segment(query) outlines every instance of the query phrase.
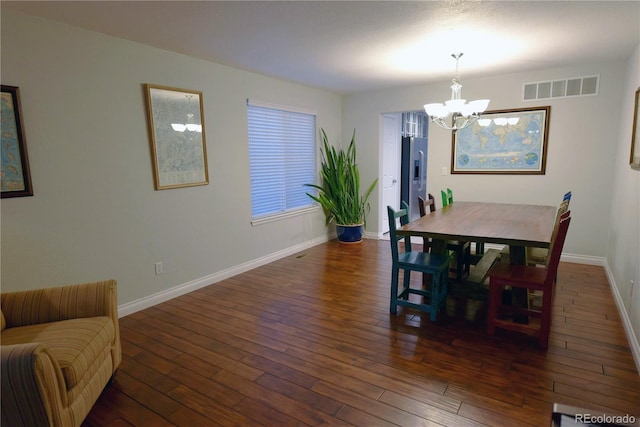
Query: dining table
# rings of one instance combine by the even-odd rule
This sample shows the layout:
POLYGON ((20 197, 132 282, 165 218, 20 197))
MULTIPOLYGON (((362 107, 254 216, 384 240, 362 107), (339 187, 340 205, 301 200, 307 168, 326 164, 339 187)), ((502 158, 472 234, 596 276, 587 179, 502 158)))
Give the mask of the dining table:
MULTIPOLYGON (((490 243, 509 246, 509 263, 516 265, 526 265, 526 247, 549 248, 555 223, 558 208, 553 206, 463 201, 458 201, 412 221, 397 229, 396 234, 402 236, 415 236, 431 238, 431 252, 447 254, 447 241, 464 241, 480 243, 490 243)), ((516 287, 512 294, 512 304, 523 308, 529 304, 526 292, 516 287)), ((517 322, 528 323, 527 316, 522 316, 517 322)))
POLYGON ((398 235, 427 237, 432 239, 432 251, 436 253, 446 253, 446 242, 452 240, 509 245, 510 264, 526 264, 526 247, 549 248, 558 207, 539 205, 463 201, 457 201, 451 204, 412 221, 396 230, 398 235))

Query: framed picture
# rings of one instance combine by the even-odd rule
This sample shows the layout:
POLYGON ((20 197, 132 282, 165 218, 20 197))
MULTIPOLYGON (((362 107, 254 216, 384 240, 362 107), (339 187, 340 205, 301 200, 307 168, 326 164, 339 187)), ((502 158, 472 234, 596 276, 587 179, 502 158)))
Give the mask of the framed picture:
POLYGON ((630 165, 632 169, 640 170, 640 142, 637 142, 637 139, 640 139, 640 111, 639 107, 640 87, 635 91, 635 101, 633 121, 632 136, 631 148, 630 157, 630 165))
POLYGON ((208 174, 202 92, 197 91, 145 84, 145 89, 148 121, 155 186, 157 190, 203 185, 208 185, 208 174))
POLYGON ((476 122, 469 126, 453 133, 452 144, 451 172, 461 174, 545 174, 550 106, 537 107, 484 112, 476 122))
POLYGON ((32 196, 33 194, 24 128, 18 87, 1 85, 1 111, 0 115, 1 125, 1 141, 2 147, 0 151, 1 163, 0 180, 1 198, 32 196))

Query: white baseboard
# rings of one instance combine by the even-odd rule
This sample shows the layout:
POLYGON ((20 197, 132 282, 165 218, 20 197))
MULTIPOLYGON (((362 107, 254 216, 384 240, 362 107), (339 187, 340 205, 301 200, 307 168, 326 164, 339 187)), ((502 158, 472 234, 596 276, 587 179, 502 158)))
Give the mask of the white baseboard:
POLYGON ((389 233, 372 232, 368 232, 366 230, 363 237, 366 239, 376 240, 380 240, 384 238, 385 234, 389 235, 387 234, 389 233))
POLYGON ((605 267, 607 266, 607 260, 603 257, 599 257, 573 254, 563 253, 561 256, 561 261, 565 262, 583 264, 589 265, 593 265, 605 267))
POLYGON ((620 294, 613 274, 607 262, 605 262, 604 267, 618 311, 620 315, 635 363, 637 371, 640 372, 640 345, 637 336, 634 332, 632 324, 620 294))
POLYGON ((330 236, 324 236, 279 251, 251 261, 217 272, 148 296, 122 305, 118 307, 119 317, 123 317, 172 299, 185 294, 210 285, 258 267, 275 261, 328 241, 330 236))

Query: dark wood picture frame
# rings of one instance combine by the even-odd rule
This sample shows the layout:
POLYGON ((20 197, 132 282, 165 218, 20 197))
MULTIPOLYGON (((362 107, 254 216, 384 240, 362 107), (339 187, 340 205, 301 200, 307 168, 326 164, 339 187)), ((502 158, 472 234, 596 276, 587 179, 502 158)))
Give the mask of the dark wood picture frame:
POLYGON ((1 161, 0 192, 0 197, 5 198, 33 196, 33 191, 22 115, 19 88, 15 86, 1 85, 1 142, 2 146, 1 161))
POLYGON ((451 174, 537 174, 544 175, 546 171, 548 137, 551 106, 537 106, 535 107, 488 111, 482 114, 479 120, 466 128, 453 132, 452 139, 451 174), (507 124, 499 125, 500 120, 513 119, 518 119, 517 124, 507 124))
POLYGON ((638 138, 640 138, 640 108, 639 104, 640 92, 640 86, 635 93, 635 99, 633 121, 632 136, 630 156, 630 167, 636 170, 640 170, 640 143, 636 143, 638 138))

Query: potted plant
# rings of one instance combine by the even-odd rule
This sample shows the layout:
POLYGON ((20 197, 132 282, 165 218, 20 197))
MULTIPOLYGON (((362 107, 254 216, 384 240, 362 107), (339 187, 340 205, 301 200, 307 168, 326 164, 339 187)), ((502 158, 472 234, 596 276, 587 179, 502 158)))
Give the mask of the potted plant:
POLYGON ((327 225, 333 221, 336 225, 336 229, 339 241, 349 243, 361 242, 366 216, 371 208, 367 200, 378 182, 376 178, 363 195, 360 194, 360 178, 358 166, 356 162, 355 129, 347 150, 330 146, 325 130, 321 129, 323 146, 321 150, 322 157, 321 170, 321 185, 311 184, 305 184, 317 190, 317 195, 307 193, 308 196, 321 205, 325 212, 327 225))

